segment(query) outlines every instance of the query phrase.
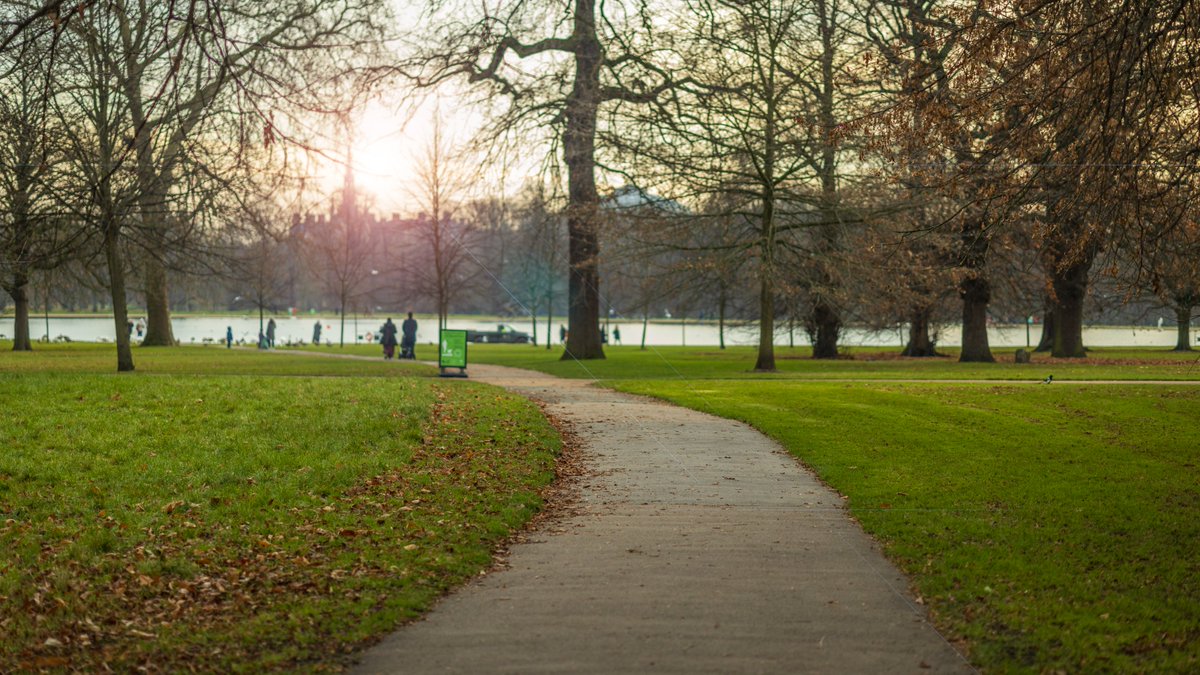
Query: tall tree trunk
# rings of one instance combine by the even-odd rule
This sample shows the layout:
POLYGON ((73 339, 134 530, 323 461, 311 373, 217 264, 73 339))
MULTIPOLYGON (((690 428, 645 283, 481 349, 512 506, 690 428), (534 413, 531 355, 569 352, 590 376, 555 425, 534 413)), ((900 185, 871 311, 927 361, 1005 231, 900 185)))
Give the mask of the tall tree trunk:
POLYGON ((1055 297, 1055 329, 1052 356, 1062 358, 1086 358, 1086 353, 1082 338, 1084 306, 1088 287, 1088 275, 1091 265, 1091 255, 1066 266, 1054 266, 1052 273, 1052 281, 1055 297))
POLYGON ((960 281, 959 292, 963 302, 962 319, 962 346, 959 362, 994 362, 995 360, 990 350, 987 328, 987 311, 990 300, 990 284, 985 278, 978 276, 969 276, 960 281))
POLYGON ((824 301, 818 301, 813 307, 810 319, 814 330, 813 359, 838 359, 838 341, 842 324, 837 310, 824 301))
POLYGON ((901 356, 912 357, 937 357, 936 342, 932 339, 930 329, 932 310, 928 307, 913 308, 910 318, 908 341, 901 356))
POLYGON ((1175 308, 1177 323, 1177 344, 1174 351, 1192 351, 1192 347, 1190 341, 1190 323, 1193 306, 1189 304, 1180 304, 1175 308))
POLYGON ((168 285, 166 269, 156 255, 149 253, 145 255, 143 266, 143 280, 147 314, 146 321, 146 332, 141 346, 175 346, 170 314, 168 285))
POLYGON ((1056 329, 1057 322, 1055 318, 1055 314, 1056 310, 1053 298, 1047 296, 1045 300, 1041 335, 1037 346, 1034 352, 1048 352, 1053 348, 1054 336, 1056 329))
POLYGON ((718 309, 719 317, 719 321, 718 325, 719 331, 719 349, 723 350, 726 349, 725 340, 725 323, 727 299, 727 290, 723 285, 720 292, 718 309))
POLYGON ((552 347, 552 320, 553 314, 552 295, 548 294, 546 298, 547 302, 547 311, 548 315, 547 322, 547 335, 545 348, 549 351, 552 347))
POLYGON ((770 272, 765 269, 760 282, 760 311, 759 330, 760 334, 757 359, 754 370, 759 371, 773 372, 777 370, 774 353, 774 288, 769 278, 770 272))
POLYGON ((128 372, 134 370, 128 325, 127 298, 124 263, 120 247, 118 229, 110 223, 105 229, 105 252, 110 281, 110 288, 116 332, 117 360, 117 372, 128 372))
MULTIPOLYGON (((819 102, 821 124, 824 131, 819 172, 821 184, 821 208, 824 225, 819 228, 822 258, 830 259, 841 246, 841 232, 837 224, 839 207, 837 150, 833 139, 838 123, 835 104, 835 95, 840 85, 835 82, 835 56, 838 51, 834 33, 836 25, 836 4, 817 0, 815 7, 822 50, 820 58, 821 84, 817 98, 819 102)), ((820 292, 813 307, 811 319, 815 326, 815 336, 812 355, 814 359, 838 359, 838 341, 842 324, 837 308, 827 300, 826 290, 820 292)), ((827 290, 838 282, 821 263, 818 267, 821 271, 820 283, 827 290)))
POLYGON ((13 299, 15 312, 14 329, 14 340, 13 351, 32 351, 32 342, 30 338, 31 329, 30 324, 30 304, 28 288, 28 276, 23 273, 15 273, 13 277, 12 286, 7 289, 13 299))
POLYGON ((643 320, 641 341, 640 346, 640 350, 645 351, 646 349, 646 339, 648 328, 648 310, 643 310, 643 320))
POLYGON ((569 301, 568 324, 568 344, 562 359, 604 359, 599 327, 600 303, 598 266, 599 240, 597 222, 599 198, 595 180, 595 142, 598 109, 600 102, 600 72, 604 57, 597 34, 595 0, 575 0, 573 39, 576 43, 574 54, 575 70, 573 88, 566 100, 565 111, 566 127, 563 139, 564 161, 568 168, 569 301))
POLYGON ((345 312, 346 304, 346 300, 343 295, 340 299, 340 324, 339 347, 344 347, 344 341, 345 323, 346 317, 345 312))

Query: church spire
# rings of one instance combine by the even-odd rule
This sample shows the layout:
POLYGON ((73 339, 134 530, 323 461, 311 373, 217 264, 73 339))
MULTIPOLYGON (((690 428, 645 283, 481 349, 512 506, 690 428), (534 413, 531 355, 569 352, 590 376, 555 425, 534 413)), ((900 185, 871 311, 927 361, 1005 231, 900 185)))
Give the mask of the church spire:
POLYGON ((354 177, 353 162, 353 148, 348 148, 342 196, 342 218, 348 223, 356 219, 358 215, 357 206, 357 195, 354 177))

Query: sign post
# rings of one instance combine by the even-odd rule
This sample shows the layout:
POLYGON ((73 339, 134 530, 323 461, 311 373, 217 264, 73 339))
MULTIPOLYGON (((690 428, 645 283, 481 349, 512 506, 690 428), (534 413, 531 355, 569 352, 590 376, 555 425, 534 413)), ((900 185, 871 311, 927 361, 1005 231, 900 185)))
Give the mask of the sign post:
POLYGON ((441 329, 439 337, 439 368, 441 377, 467 377, 466 369, 467 365, 467 330, 460 330, 441 329), (458 372, 449 372, 447 368, 457 368, 458 372))

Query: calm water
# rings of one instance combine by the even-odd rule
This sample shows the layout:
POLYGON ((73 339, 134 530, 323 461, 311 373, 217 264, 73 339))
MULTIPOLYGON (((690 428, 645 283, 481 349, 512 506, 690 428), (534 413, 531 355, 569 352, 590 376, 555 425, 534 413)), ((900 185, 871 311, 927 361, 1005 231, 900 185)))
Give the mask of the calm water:
MULTIPOLYGON (((259 329, 258 317, 193 317, 172 319, 175 337, 184 344, 223 341, 227 325, 233 328, 235 340, 254 343, 259 329)), ((1088 346, 1170 347, 1175 345, 1176 334, 1173 324, 1162 327, 1094 327, 1085 330, 1084 341, 1088 346)), ((652 345, 675 345, 714 346, 718 344, 718 331, 716 325, 670 322, 652 322, 648 327, 646 343, 652 345)), ((311 342, 316 321, 322 324, 322 340, 338 343, 339 321, 336 316, 276 317, 276 343, 311 342)), ((115 340, 112 318, 91 317, 51 318, 49 322, 49 336, 68 336, 72 341, 94 342, 115 340)), ((873 331, 851 329, 844 332, 841 344, 852 347, 902 346, 904 335, 899 331, 873 331)), ((1026 327, 996 325, 988 331, 992 347, 1022 347, 1026 345, 1026 327)), ((346 324, 346 342, 363 341, 366 334, 379 329, 385 317, 361 317, 356 321, 348 317, 346 324)), ((756 327, 746 326, 726 329, 726 343, 732 345, 750 345, 758 343, 756 327)), ((641 342, 642 322, 609 322, 610 329, 619 327, 623 344, 635 345, 641 342)), ((419 318, 418 342, 434 343, 436 335, 436 320, 419 318)), ((450 328, 495 330, 496 321, 450 320, 450 328)), ((960 345, 961 333, 957 325, 942 329, 939 345, 951 347, 960 345)), ((47 334, 45 318, 35 317, 30 326, 35 340, 47 334)), ((507 319, 505 323, 518 330, 532 332, 532 321, 507 319)), ((0 322, 0 335, 12 336, 14 319, 7 318, 0 322)), ((793 337, 796 345, 807 345, 809 340, 798 330, 793 337)), ((538 321, 539 343, 545 340, 546 323, 538 321)), ((781 331, 775 342, 781 345, 789 344, 789 336, 781 331)), ((1040 335, 1040 326, 1033 326, 1031 338, 1035 343, 1040 335)), ((552 336, 557 343, 560 322, 554 322, 552 336)), ((1193 330, 1192 343, 1196 343, 1197 330, 1193 330)), ((398 324, 402 316, 396 316, 392 319, 398 324)))

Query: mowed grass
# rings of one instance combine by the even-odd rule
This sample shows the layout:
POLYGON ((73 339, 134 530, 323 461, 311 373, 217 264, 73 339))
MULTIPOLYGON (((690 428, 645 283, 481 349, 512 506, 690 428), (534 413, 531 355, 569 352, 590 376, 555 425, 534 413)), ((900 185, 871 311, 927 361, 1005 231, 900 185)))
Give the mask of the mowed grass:
POLYGON ((1142 385, 836 384, 705 380, 671 381, 646 379, 608 383, 619 389, 657 397, 753 425, 779 441, 846 498, 851 512, 913 580, 915 591, 949 639, 965 642, 973 662, 990 672, 1197 672, 1200 660, 1200 388, 1142 385))
POLYGON ((433 372, 427 367, 196 348, 134 350, 138 373, 117 375, 112 347, 69 347, 0 355, 0 574, 0 670, 69 669, 258 671, 337 668, 348 653, 422 611, 442 592, 487 568, 495 547, 537 511, 561 441, 534 405, 488 386, 400 375, 433 372))
MULTIPOLYGON (((492 363, 542 371, 562 377, 590 379, 686 379, 692 377, 765 380, 776 379, 980 379, 1040 381, 1052 373, 1055 380, 1200 380, 1200 352, 1179 353, 1161 349, 1093 349, 1087 359, 1055 359, 1036 353, 1031 364, 1014 364, 1012 349, 994 351, 998 363, 987 364, 957 363, 957 350, 946 349, 947 357, 925 359, 901 358, 897 349, 871 348, 844 349, 844 358, 836 360, 813 360, 810 348, 776 347, 777 373, 753 373, 756 351, 750 347, 731 347, 723 351, 714 347, 653 347, 643 351, 635 346, 605 346, 606 360, 562 360, 563 349, 556 345, 550 350, 523 345, 471 344, 468 351, 469 362, 492 363)), ((418 348, 418 357, 436 361, 436 348, 427 345, 423 352, 418 348)), ((348 348, 375 354, 363 346, 348 348)))
MULTIPOLYGON (((136 374, 184 375, 203 374, 253 376, 357 376, 380 377, 432 375, 437 371, 426 366, 408 361, 396 361, 373 363, 357 359, 292 359, 283 349, 267 352, 251 348, 207 346, 181 346, 169 349, 134 347, 132 351, 136 374)), ((36 344, 34 352, 11 352, 12 343, 0 341, 0 373, 110 373, 116 371, 116 347, 111 344, 83 343, 60 344, 36 344)))

